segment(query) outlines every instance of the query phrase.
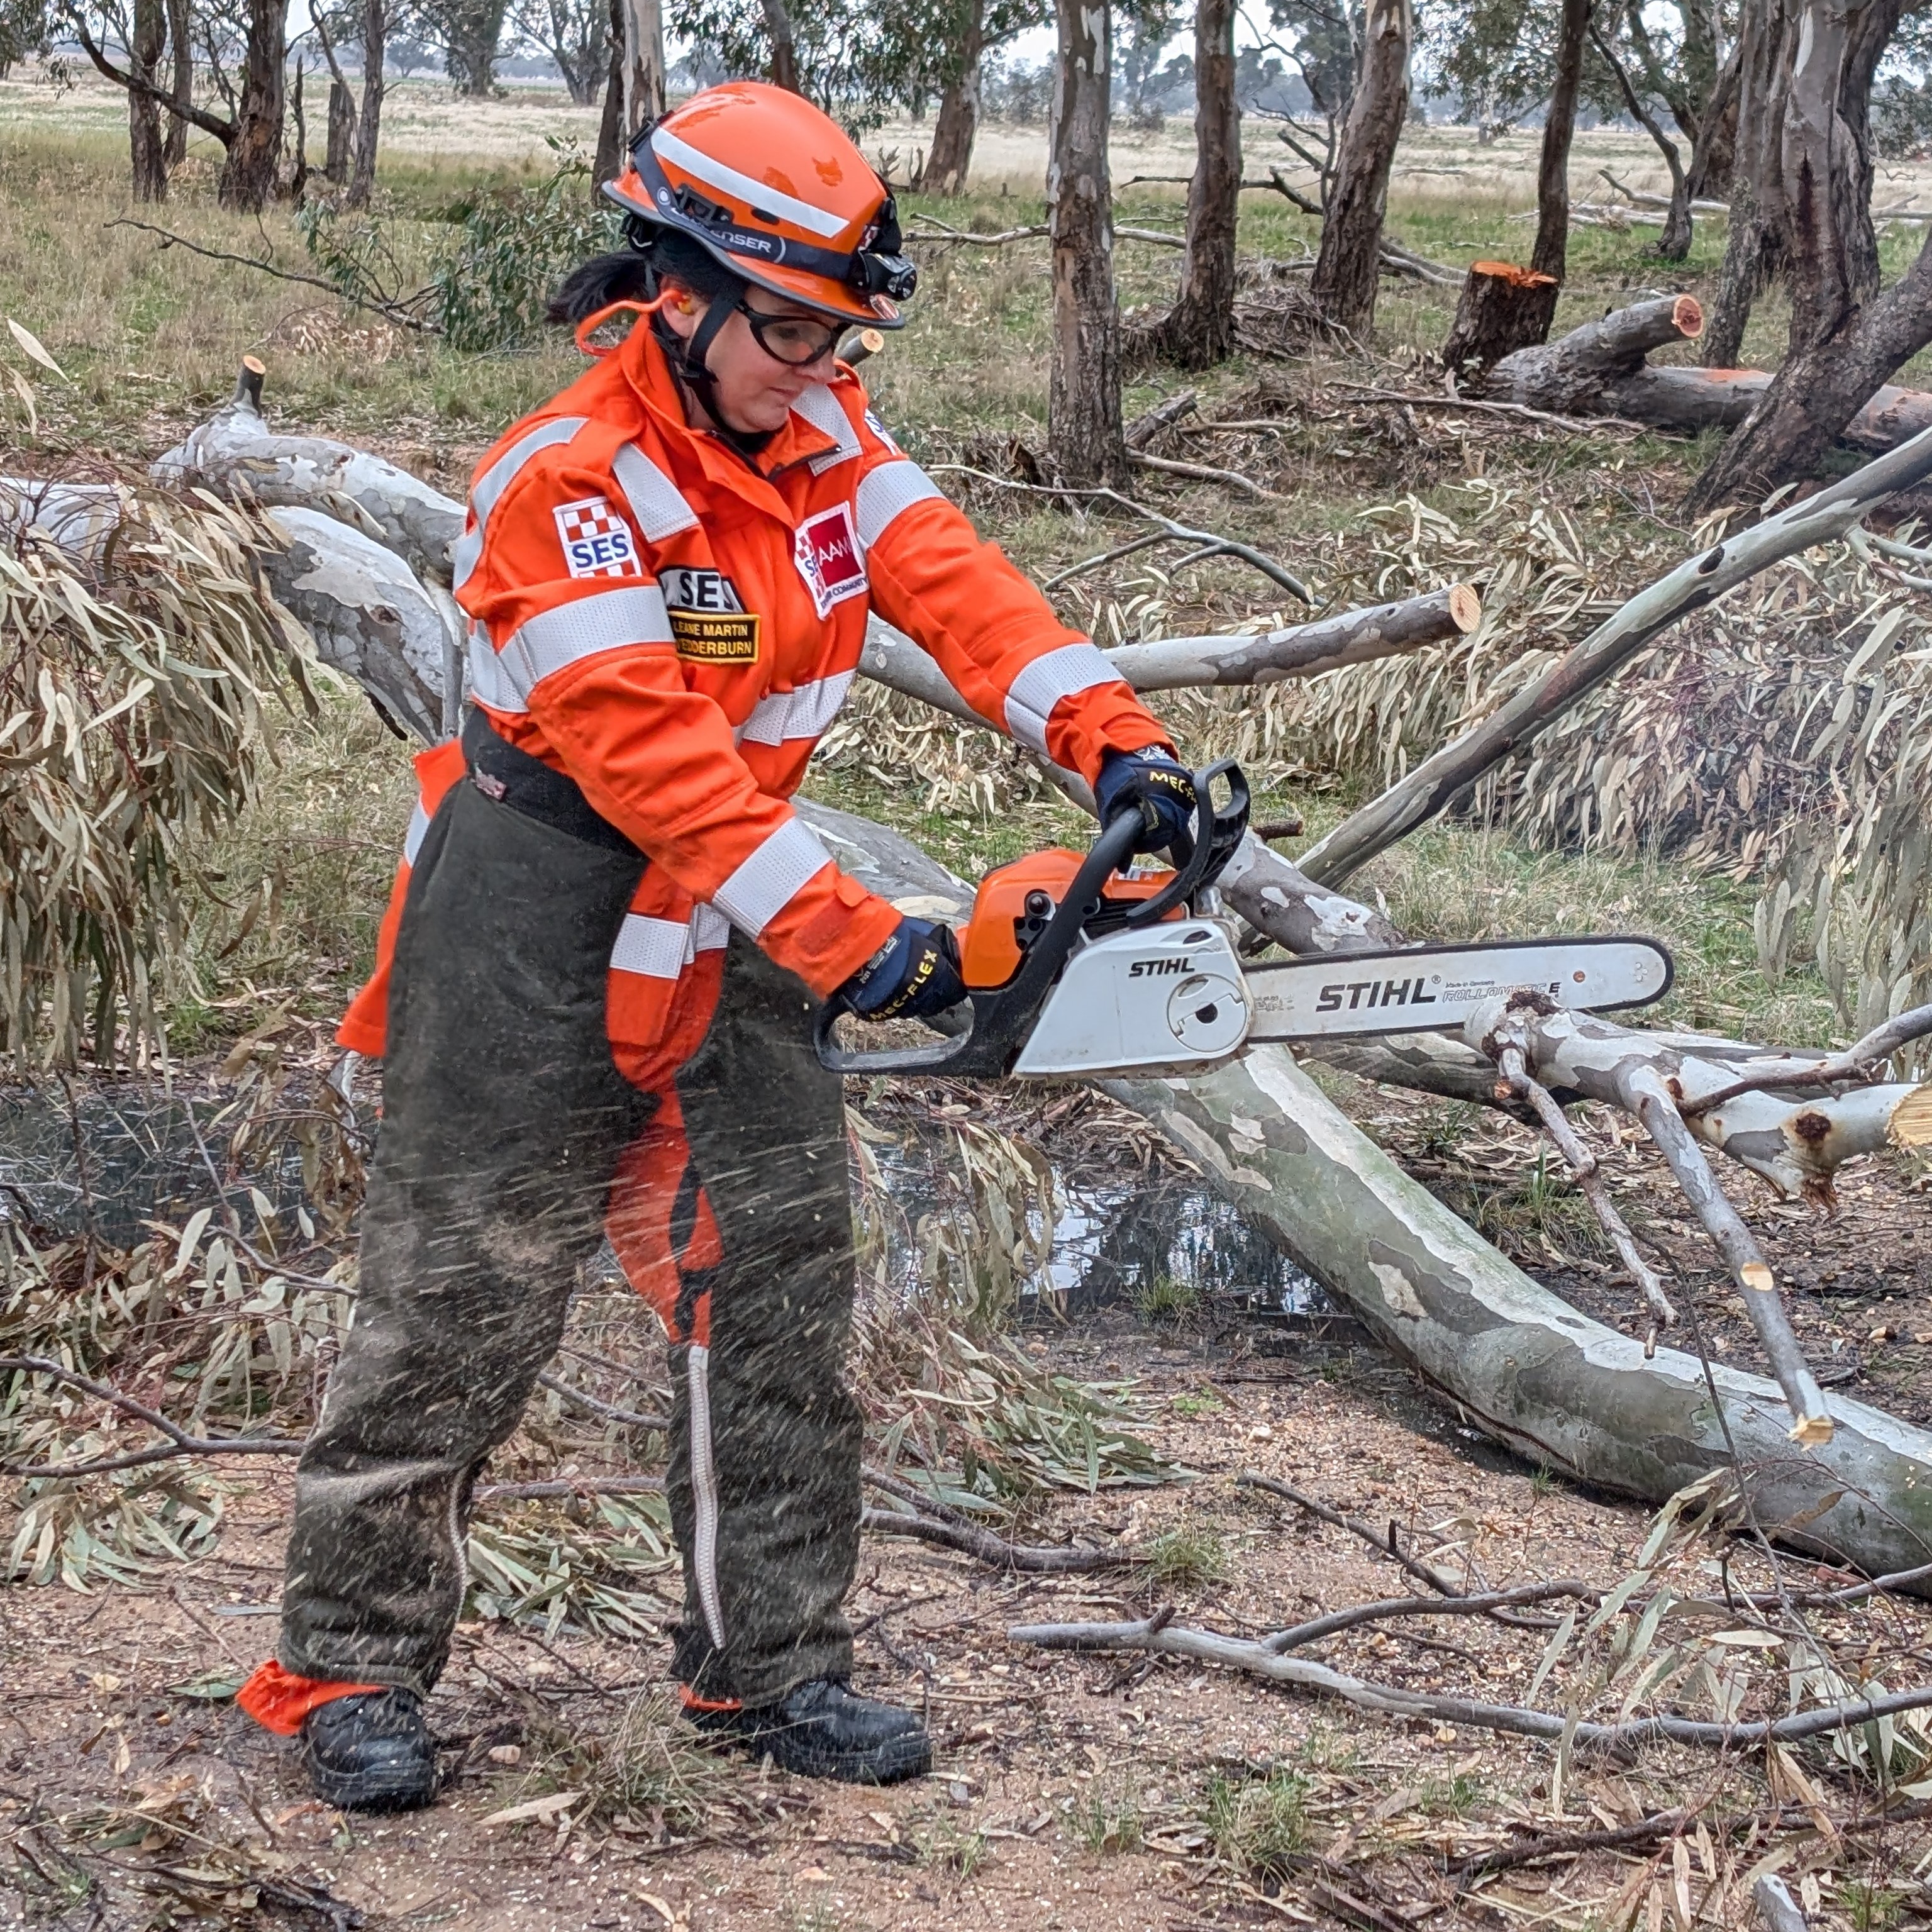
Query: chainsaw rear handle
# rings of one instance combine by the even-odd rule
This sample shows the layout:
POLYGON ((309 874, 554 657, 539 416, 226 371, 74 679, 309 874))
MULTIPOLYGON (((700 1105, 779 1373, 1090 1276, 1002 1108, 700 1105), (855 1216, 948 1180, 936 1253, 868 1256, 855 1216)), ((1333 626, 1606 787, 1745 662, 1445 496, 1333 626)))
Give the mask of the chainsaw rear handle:
MULTIPOLYGON (((838 1074, 926 1072, 964 1078, 1004 1078, 1026 1042, 1040 1010, 1083 931, 1102 914, 1105 884, 1130 860, 1145 828, 1138 809, 1130 805, 1103 826, 1045 928, 1027 952, 1018 972, 1002 988, 968 990, 971 1026, 955 1038, 909 1047, 852 1051, 838 1045, 833 1030, 840 1016, 855 1010, 842 994, 835 993, 822 1004, 814 1019, 813 1041, 822 1065, 838 1074)), ((1160 891, 1133 908, 1119 922, 1134 928, 1151 922, 1218 878, 1246 832, 1250 793, 1238 764, 1226 759, 1195 775, 1200 828, 1188 862, 1160 891), (1229 803, 1217 811, 1211 802, 1211 782, 1224 776, 1229 783, 1229 803)))

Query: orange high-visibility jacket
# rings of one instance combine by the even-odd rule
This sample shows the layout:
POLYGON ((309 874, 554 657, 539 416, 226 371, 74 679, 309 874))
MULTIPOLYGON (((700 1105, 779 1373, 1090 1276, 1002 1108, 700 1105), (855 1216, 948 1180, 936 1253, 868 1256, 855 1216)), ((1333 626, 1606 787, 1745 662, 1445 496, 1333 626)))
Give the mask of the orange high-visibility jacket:
MULTIPOLYGON (((1168 736, 1091 642, 1061 626, 1039 592, 891 440, 850 368, 808 391, 754 464, 687 424, 663 350, 642 325, 623 345, 496 444, 477 470, 454 574, 456 598, 472 620, 471 692, 502 736, 575 779, 596 810, 644 851, 650 862, 612 956, 608 1011, 612 1041, 638 1048, 660 1041, 674 1006, 688 1014, 734 926, 822 996, 848 979, 890 935, 899 915, 840 869, 788 802, 854 679, 871 609, 914 637, 982 718, 1092 781, 1106 752, 1168 745, 1168 736)), ((343 1044, 380 1054, 390 946, 416 841, 464 763, 453 745, 418 759, 424 794, 379 945, 378 971, 343 1024, 343 1044)))

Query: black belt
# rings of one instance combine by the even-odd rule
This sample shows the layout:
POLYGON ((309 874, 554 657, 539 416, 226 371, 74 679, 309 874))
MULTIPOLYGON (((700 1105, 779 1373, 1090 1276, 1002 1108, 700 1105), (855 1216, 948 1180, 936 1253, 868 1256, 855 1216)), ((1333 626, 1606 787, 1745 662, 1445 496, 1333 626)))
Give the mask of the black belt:
POLYGON ((496 733, 479 709, 472 708, 462 732, 462 742, 471 782, 486 796, 532 819, 580 841, 641 858, 644 855, 625 834, 596 812, 575 781, 511 744, 496 733))

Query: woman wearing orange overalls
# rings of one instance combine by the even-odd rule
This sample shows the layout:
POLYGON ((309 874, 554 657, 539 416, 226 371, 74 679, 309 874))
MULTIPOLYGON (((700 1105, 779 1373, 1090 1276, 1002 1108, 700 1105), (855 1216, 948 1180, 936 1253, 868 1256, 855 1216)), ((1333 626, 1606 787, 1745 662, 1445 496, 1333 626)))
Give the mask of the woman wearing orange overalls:
POLYGON ((244 1690, 244 1708, 302 1744, 317 1792, 335 1804, 399 1809, 434 1797, 435 1751, 422 1707, 442 1670, 462 1598, 470 1492, 558 1343, 575 1276, 604 1232, 669 1329, 677 1390, 669 1488, 687 1586, 673 1666, 694 1717, 804 1773, 881 1782, 925 1771, 930 1745, 912 1712, 854 1694, 844 1600, 857 1558, 860 1416, 842 1377, 854 1287, 841 1090, 810 1044, 815 1002, 842 992, 862 1017, 931 1016, 963 997, 952 934, 896 910, 843 872, 788 801, 856 675, 869 608, 912 634, 986 721, 1089 778, 1108 814, 1138 801, 1154 850, 1185 828, 1193 799, 1161 724, 890 439, 834 346, 853 322, 894 328, 914 284, 890 195, 843 132, 801 98, 754 82, 705 91, 640 134, 611 195, 628 213, 627 249, 579 269, 558 298, 580 340, 629 310, 644 319, 575 383, 501 439, 477 471, 454 587, 472 622, 471 708, 462 739, 418 760, 424 784, 373 980, 344 1023, 344 1043, 385 1058, 383 1124, 370 1177, 356 1320, 298 1472, 278 1654, 244 1690))

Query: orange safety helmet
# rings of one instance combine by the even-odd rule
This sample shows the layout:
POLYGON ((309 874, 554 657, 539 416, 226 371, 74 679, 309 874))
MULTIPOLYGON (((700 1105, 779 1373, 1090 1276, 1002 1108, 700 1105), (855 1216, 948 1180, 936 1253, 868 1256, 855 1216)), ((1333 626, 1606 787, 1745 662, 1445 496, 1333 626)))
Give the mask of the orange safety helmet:
POLYGON ((893 196, 837 123, 801 96, 762 82, 735 81, 706 88, 639 132, 623 172, 603 190, 631 216, 633 242, 646 246, 651 227, 688 235, 736 275, 814 310, 838 318, 890 328, 903 326, 898 305, 914 293, 917 269, 904 255, 893 196))

